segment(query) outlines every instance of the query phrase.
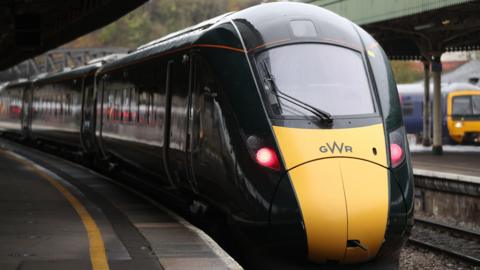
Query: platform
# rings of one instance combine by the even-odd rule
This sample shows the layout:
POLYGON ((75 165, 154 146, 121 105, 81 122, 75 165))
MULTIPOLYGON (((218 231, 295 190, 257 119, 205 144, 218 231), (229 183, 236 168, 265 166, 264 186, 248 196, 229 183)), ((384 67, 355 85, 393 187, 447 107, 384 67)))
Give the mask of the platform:
POLYGON ((480 147, 470 146, 445 146, 443 155, 433 155, 430 149, 417 147, 413 147, 411 152, 414 171, 414 175, 419 175, 471 182, 480 184, 480 147))
POLYGON ((0 139, 0 270, 42 270, 79 269, 106 270, 139 269, 137 270, 178 269, 240 269, 242 268, 203 232, 162 206, 116 184, 109 179, 75 164, 47 154, 0 139))

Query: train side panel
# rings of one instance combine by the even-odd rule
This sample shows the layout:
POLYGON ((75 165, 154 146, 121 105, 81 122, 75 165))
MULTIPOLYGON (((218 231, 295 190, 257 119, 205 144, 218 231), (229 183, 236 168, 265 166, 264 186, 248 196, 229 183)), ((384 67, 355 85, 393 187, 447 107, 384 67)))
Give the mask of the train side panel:
POLYGON ((97 136, 106 158, 110 155, 153 175, 152 182, 173 186, 192 194, 209 205, 215 205, 230 213, 234 219, 248 223, 268 225, 270 203, 280 176, 260 170, 245 145, 249 136, 256 135, 273 144, 271 131, 260 101, 247 60, 233 26, 227 22, 210 31, 185 50, 160 56, 144 57, 151 59, 131 65, 106 66, 97 79, 97 113, 97 136))
POLYGON ((78 79, 62 80, 35 84, 33 89, 32 110, 31 135, 33 140, 44 140, 50 142, 56 143, 60 145, 79 149, 81 140, 80 136, 83 77, 78 79))
POLYGON ((24 104, 23 99, 24 95, 24 91, 28 84, 19 84, 17 85, 7 86, 0 90, 0 132, 7 133, 16 136, 22 136, 22 113, 24 109, 24 104))
POLYGON ((401 100, 402 110, 405 127, 408 133, 420 135, 423 131, 423 124, 422 120, 423 116, 423 96, 416 94, 406 94, 401 96, 401 100))
POLYGON ((168 178, 165 170, 163 153, 166 110, 166 98, 168 59, 156 59, 143 62, 139 64, 112 70, 100 76, 97 80, 97 118, 96 135, 104 158, 116 158, 154 177, 152 184, 168 184, 168 178))

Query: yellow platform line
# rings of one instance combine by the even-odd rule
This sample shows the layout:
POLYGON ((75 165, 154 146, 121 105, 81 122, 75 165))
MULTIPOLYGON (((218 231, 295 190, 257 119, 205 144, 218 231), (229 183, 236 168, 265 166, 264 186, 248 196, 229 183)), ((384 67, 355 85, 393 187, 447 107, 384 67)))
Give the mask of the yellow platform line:
POLYGON ((101 233, 96 223, 85 207, 81 203, 71 192, 40 167, 32 162, 10 151, 0 150, 0 152, 8 156, 12 159, 24 165, 32 170, 36 174, 46 180, 62 194, 72 206, 80 217, 85 228, 86 229, 89 242, 89 248, 90 258, 93 270, 109 270, 109 266, 101 233))

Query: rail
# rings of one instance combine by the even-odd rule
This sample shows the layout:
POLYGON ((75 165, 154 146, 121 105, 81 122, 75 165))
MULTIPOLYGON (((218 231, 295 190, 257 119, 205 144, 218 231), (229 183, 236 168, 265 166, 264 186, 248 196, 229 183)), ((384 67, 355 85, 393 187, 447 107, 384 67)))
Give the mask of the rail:
POLYGON ((438 252, 454 258, 459 259, 477 266, 480 266, 480 233, 470 230, 449 225, 430 220, 424 219, 416 218, 412 235, 409 239, 410 244, 438 252))

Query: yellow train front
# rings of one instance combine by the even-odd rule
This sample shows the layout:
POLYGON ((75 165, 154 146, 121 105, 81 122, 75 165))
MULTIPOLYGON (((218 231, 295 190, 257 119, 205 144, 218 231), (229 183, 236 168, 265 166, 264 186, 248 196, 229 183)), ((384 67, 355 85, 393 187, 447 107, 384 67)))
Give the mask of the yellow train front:
POLYGON ((447 94, 446 99, 447 104, 446 109, 447 113, 446 118, 446 122, 449 136, 456 143, 471 143, 480 145, 480 89, 473 89, 471 90, 460 90, 451 92, 447 94))
POLYGON ((259 164, 284 173, 271 203, 269 220, 275 240, 281 239, 289 252, 302 250, 311 262, 333 265, 372 262, 382 262, 395 268, 400 248, 406 240, 412 225, 413 203, 413 176, 397 91, 387 56, 375 40, 367 33, 349 21, 325 10, 311 6, 288 4, 271 5, 268 13, 250 13, 246 10, 233 15, 243 19, 234 19, 245 47, 272 132, 271 147, 263 147, 266 143, 257 143, 262 140, 252 135, 247 141, 259 164), (297 233, 293 233, 298 220, 301 225, 297 233))

